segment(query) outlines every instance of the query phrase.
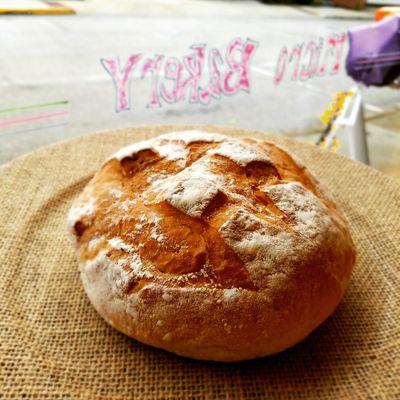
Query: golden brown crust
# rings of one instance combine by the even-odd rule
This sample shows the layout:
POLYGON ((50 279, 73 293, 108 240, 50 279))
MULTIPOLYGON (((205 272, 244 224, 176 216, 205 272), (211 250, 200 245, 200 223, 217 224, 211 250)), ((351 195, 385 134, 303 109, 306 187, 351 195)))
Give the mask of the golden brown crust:
POLYGON ((70 231, 76 242, 82 280, 91 302, 102 316, 119 330, 145 343, 194 358, 230 361, 259 357, 281 351, 302 339, 331 314, 343 295, 355 260, 355 249, 344 218, 308 170, 297 162, 286 152, 272 143, 251 139, 234 139, 202 132, 182 132, 162 136, 151 141, 138 143, 115 154, 101 168, 72 207, 69 218, 70 231))

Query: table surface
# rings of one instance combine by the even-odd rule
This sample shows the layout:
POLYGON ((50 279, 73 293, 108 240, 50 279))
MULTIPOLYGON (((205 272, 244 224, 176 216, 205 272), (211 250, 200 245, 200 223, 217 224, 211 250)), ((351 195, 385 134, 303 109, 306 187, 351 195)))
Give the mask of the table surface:
POLYGON ((215 398, 244 399, 314 399, 361 398, 394 399, 400 395, 399 343, 400 337, 400 276, 398 268, 400 261, 400 189, 394 182, 375 170, 309 145, 278 136, 256 132, 208 126, 207 130, 239 136, 244 135, 273 140, 285 147, 310 168, 331 192, 348 219, 358 251, 357 264, 345 296, 335 313, 304 341, 293 348, 275 356, 245 363, 223 364, 192 361, 141 344, 115 331, 100 318, 89 303, 80 284, 75 257, 66 234, 66 215, 72 200, 76 197, 104 159, 121 146, 165 132, 179 130, 179 125, 134 128, 82 137, 39 150, 0 168, 0 270, 1 308, 0 397, 6 399, 25 398, 136 399, 211 399, 215 398))

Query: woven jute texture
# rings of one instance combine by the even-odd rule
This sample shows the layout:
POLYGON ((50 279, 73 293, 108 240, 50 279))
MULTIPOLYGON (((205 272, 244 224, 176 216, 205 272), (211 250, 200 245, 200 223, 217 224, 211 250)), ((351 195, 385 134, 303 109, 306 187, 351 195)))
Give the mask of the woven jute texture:
POLYGON ((0 168, 0 399, 59 399, 303 399, 400 399, 400 188, 392 181, 373 169, 319 149, 311 145, 264 133, 209 126, 202 129, 238 136, 250 136, 273 140, 287 148, 308 166, 328 188, 347 216, 358 251, 358 260, 346 295, 334 314, 304 341, 293 348, 272 357, 234 364, 203 362, 183 358, 141 344, 117 332, 101 319, 90 304, 80 284, 77 263, 66 233, 66 215, 71 203, 107 156, 120 147, 158 134, 190 127, 174 126, 132 128, 93 134, 54 145, 18 159, 0 168))

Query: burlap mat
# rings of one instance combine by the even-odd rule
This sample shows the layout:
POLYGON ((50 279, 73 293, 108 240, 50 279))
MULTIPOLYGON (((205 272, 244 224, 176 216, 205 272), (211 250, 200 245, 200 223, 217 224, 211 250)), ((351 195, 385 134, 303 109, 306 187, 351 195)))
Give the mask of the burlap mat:
POLYGON ((302 343, 287 351, 273 357, 236 364, 223 364, 194 361, 148 347, 126 337, 108 326, 95 312, 85 295, 79 280, 77 264, 66 234, 66 214, 73 198, 79 193, 103 160, 115 150, 129 143, 183 127, 166 126, 134 128, 94 134, 52 146, 18 159, 0 168, 0 310, 0 398, 57 399, 351 399, 383 399, 400 398, 400 331, 399 327, 400 315, 400 188, 392 181, 372 169, 308 145, 281 137, 248 131, 210 127, 205 129, 236 135, 247 135, 272 139, 288 148, 312 169, 332 192, 349 219, 359 253, 357 265, 346 296, 332 317, 302 343))

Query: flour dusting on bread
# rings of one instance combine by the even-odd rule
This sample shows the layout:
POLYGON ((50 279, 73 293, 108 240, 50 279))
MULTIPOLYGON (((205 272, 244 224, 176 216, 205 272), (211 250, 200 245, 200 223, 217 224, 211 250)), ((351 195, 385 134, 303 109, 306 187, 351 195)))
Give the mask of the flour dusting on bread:
MULTIPOLYGON (((226 136, 216 133, 211 133, 203 131, 197 130, 189 130, 191 131, 173 132, 169 133, 159 137, 164 139, 176 141, 181 141, 187 145, 196 142, 224 142, 227 138, 226 136)), ((158 141, 158 138, 154 139, 158 141)))
POLYGON ((98 299, 99 302, 107 301, 112 302, 115 297, 120 297, 131 281, 135 281, 146 278, 150 279, 155 276, 145 268, 138 254, 132 251, 130 246, 127 247, 121 240, 116 238, 116 240, 109 240, 110 247, 106 247, 99 251, 93 258, 88 260, 80 265, 81 275, 86 287, 91 289, 91 298, 98 299), (130 254, 121 258, 117 261, 112 261, 109 256, 110 249, 114 249, 128 251, 130 254))
POLYGON ((160 156, 165 158, 169 160, 180 161, 180 166, 184 166, 186 159, 187 159, 188 151, 185 146, 180 143, 174 142, 163 142, 159 143, 155 142, 152 147, 158 152, 160 156))
POLYGON ((76 223, 84 217, 92 215, 95 211, 95 205, 96 199, 93 197, 85 197, 87 198, 81 199, 73 204, 69 212, 68 217, 68 223, 69 227, 73 228, 76 223))
POLYGON ((107 161, 114 158, 120 161, 124 159, 124 158, 131 157, 136 154, 144 150, 151 150, 152 148, 152 141, 141 141, 125 147, 121 149, 112 155, 107 161))
POLYGON ((165 237, 161 229, 160 223, 161 219, 159 216, 153 213, 152 218, 150 222, 151 230, 150 228, 150 233, 149 237, 154 240, 160 243, 162 243, 165 241, 165 237))
POLYGON ((76 224, 85 219, 90 219, 94 214, 96 210, 95 203, 96 205, 96 199, 94 196, 86 194, 74 202, 69 211, 67 221, 70 240, 77 246, 76 228, 76 224))
POLYGON ((250 163, 257 161, 272 164, 271 159, 264 153, 258 150, 253 146, 247 143, 231 140, 226 140, 214 149, 208 151, 208 154, 217 154, 226 157, 230 159, 236 163, 241 166, 245 166, 250 163))
POLYGON ((202 213, 208 205, 222 188, 224 187, 225 181, 223 176, 212 173, 209 166, 210 162, 207 158, 203 157, 198 161, 194 163, 189 167, 167 179, 163 180, 162 185, 157 187, 163 192, 162 197, 173 206, 190 216, 195 217, 200 217, 202 213))
POLYGON ((126 243, 121 239, 117 237, 111 238, 113 239, 108 240, 108 243, 113 249, 120 250, 124 251, 128 253, 132 253, 135 251, 133 246, 130 245, 126 243))
POLYGON ((268 195, 269 198, 273 200, 276 206, 283 212, 294 220, 296 230, 303 235, 307 237, 312 238, 326 229, 331 222, 329 211, 319 198, 312 193, 297 182, 291 182, 289 183, 279 184, 262 187, 261 190, 268 195))
POLYGON ((254 283, 259 287, 266 287, 268 284, 268 277, 273 274, 280 273, 286 273, 285 269, 295 258, 296 250, 294 245, 295 239, 292 235, 282 228, 276 225, 271 224, 249 212, 240 208, 220 227, 220 233, 227 243, 240 257, 251 276, 254 283))
POLYGON ((187 131, 185 132, 180 132, 167 134, 157 138, 132 144, 121 149, 112 155, 107 161, 114 158, 120 161, 125 158, 132 157, 144 150, 150 150, 156 152, 161 157, 171 160, 179 161, 182 166, 187 157, 188 152, 186 145, 196 142, 222 142, 225 138, 224 136, 217 134, 212 134, 200 131, 187 131))

